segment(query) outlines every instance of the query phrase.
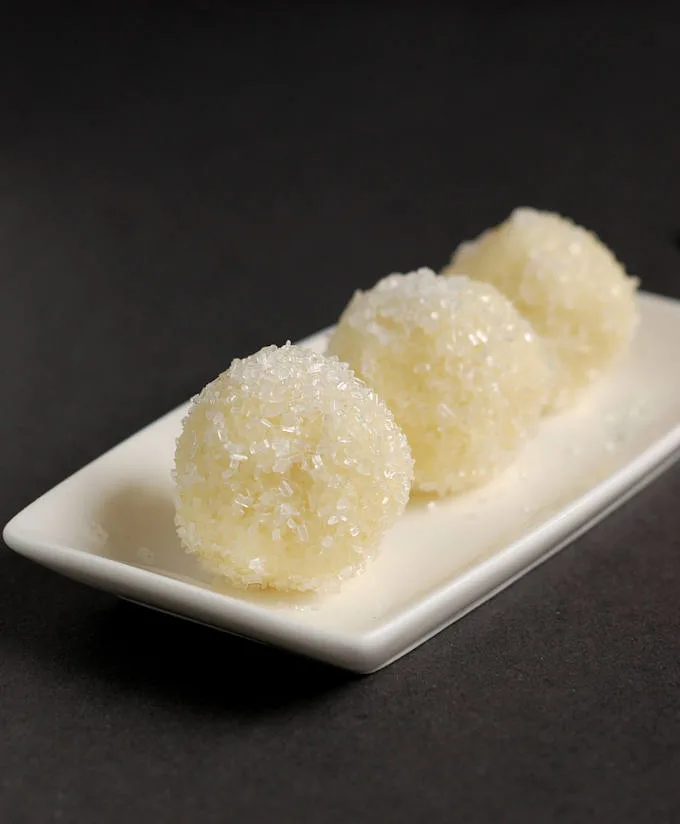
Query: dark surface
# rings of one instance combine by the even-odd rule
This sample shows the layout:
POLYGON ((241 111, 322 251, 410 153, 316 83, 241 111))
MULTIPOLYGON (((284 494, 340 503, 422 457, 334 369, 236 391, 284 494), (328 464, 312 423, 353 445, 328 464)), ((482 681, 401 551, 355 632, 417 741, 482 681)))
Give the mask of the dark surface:
MULTIPOLYGON (((447 9, 442 5, 263 6, 249 11, 215 4, 98 20, 6 19, 0 29, 0 373, 2 377, 0 523, 79 466, 181 401, 232 360, 267 343, 299 338, 333 322, 352 291, 394 270, 443 265, 456 242, 501 219, 518 203, 557 209, 598 231, 650 290, 680 297, 680 14, 674 4, 523 4, 494 7, 470 5, 447 9)), ((680 820, 680 507, 680 469, 674 469, 566 551, 455 626, 389 668, 362 680, 143 610, 59 578, 5 550, 0 552, 0 822, 361 822, 383 816, 391 822, 668 822, 680 820)))

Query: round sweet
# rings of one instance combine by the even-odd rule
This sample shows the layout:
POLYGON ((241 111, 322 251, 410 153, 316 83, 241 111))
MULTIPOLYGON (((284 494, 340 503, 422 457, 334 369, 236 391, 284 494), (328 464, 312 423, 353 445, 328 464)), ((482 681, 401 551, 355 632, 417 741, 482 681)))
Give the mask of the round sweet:
POLYGON ((552 373, 545 358, 542 345, 527 322, 504 296, 491 286, 462 277, 444 278, 426 268, 412 273, 389 275, 369 291, 356 293, 343 314, 329 344, 329 351, 344 360, 383 398, 407 436, 415 461, 414 485, 420 491, 442 495, 462 491, 485 482, 511 462, 520 444, 534 431, 552 385, 552 373))
POLYGON ((552 406, 558 409, 573 401, 578 393, 612 364, 626 349, 633 335, 637 320, 635 293, 639 281, 628 276, 609 249, 591 232, 556 214, 524 208, 515 210, 503 224, 485 232, 475 241, 464 243, 458 248, 444 274, 463 273, 473 278, 491 283, 506 295, 549 345, 557 373, 556 386, 552 406))
POLYGON ((282 347, 270 346, 245 359, 234 360, 229 369, 205 387, 193 401, 177 441, 174 476, 176 487, 176 527, 185 550, 195 555, 206 568, 240 587, 253 586, 283 590, 319 590, 333 588, 338 582, 360 571, 375 553, 383 535, 404 511, 410 492, 413 463, 408 443, 385 404, 351 372, 346 364, 306 349, 288 344, 282 347))

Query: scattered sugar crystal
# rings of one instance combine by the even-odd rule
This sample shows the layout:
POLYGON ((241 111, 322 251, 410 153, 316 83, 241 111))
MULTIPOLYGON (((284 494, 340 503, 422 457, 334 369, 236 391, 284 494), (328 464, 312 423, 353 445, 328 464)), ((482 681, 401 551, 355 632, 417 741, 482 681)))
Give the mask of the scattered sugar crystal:
POLYGON ((459 246, 444 274, 465 274, 475 279, 491 283, 513 301, 522 314, 548 343, 558 377, 551 405, 560 408, 572 403, 580 391, 608 368, 627 348, 637 324, 637 314, 634 296, 638 285, 637 279, 628 276, 613 254, 594 234, 559 215, 520 207, 504 223, 459 246))
POLYGON ((384 400, 408 438, 415 461, 415 487, 422 491, 442 495, 481 485, 512 461, 520 444, 534 431, 552 387, 552 376, 543 345, 511 303, 492 286, 463 277, 440 277, 427 268, 415 272, 387 276, 368 292, 357 292, 344 312, 329 344, 329 351, 348 363, 384 400))
POLYGON ((402 514, 408 500, 414 465, 406 438, 382 400, 356 377, 346 364, 288 343, 285 347, 269 346, 249 358, 237 360, 194 399, 177 442, 174 475, 177 493, 176 526, 185 549, 196 556, 206 568, 241 587, 254 586, 284 590, 323 590, 336 588, 339 581, 358 572, 376 552, 382 536, 402 514))
POLYGON ((147 547, 142 546, 138 548, 137 555, 140 562, 148 565, 153 563, 155 555, 153 551, 147 547))
POLYGON ((100 523, 92 521, 90 525, 90 531, 93 538, 97 543, 103 544, 107 541, 109 536, 108 533, 100 523))

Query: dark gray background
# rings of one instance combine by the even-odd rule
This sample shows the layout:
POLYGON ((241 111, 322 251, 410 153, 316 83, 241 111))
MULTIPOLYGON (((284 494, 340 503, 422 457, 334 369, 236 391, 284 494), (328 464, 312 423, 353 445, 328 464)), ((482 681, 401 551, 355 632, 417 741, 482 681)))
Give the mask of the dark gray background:
MULTIPOLYGON (((0 523, 79 466, 184 399, 238 356, 270 343, 299 338, 333 322, 353 290, 394 270, 443 265, 456 242, 501 219, 518 203, 559 210, 598 231, 649 289, 680 298, 680 13, 673 3, 361 4, 224 5, 186 3, 151 12, 142 5, 98 19, 24 11, 0 25, 0 435, 0 523)), ((386 671, 360 679, 130 606, 60 578, 4 550, 0 552, 0 820, 5 824, 29 822, 364 822, 384 815, 391 822, 667 822, 680 820, 680 506, 680 470, 675 468, 566 552, 386 671)))

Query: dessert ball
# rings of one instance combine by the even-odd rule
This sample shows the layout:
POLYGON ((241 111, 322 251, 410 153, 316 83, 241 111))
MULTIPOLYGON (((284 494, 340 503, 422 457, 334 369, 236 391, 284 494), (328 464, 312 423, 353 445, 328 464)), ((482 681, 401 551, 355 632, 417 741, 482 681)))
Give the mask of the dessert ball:
POLYGON ((577 393, 610 366, 627 347, 635 329, 637 315, 634 296, 639 281, 628 276, 609 249, 587 230, 556 214, 523 208, 515 210, 503 224, 484 233, 475 241, 464 243, 458 248, 444 273, 463 273, 475 279, 491 283, 512 300, 521 313, 548 342, 558 374, 552 405, 557 408, 567 405, 576 397, 577 393))
POLYGON ((442 277, 425 268, 412 273, 389 275, 368 292, 357 292, 343 313, 329 344, 329 351, 343 360, 382 397, 408 438, 415 461, 414 487, 423 492, 440 494, 459 492, 487 481, 513 459, 520 444, 534 431, 552 386, 552 373, 545 358, 543 344, 511 303, 492 286, 462 277, 442 277))
POLYGON ((383 535, 401 515, 409 498, 413 463, 407 440, 383 402, 353 374, 345 363, 287 343, 284 347, 270 346, 247 358, 234 360, 230 368, 205 387, 193 401, 177 442, 174 475, 176 486, 176 527, 184 547, 208 569, 240 587, 253 586, 283 590, 321 590, 335 587, 338 582, 359 571, 374 554, 383 535))

